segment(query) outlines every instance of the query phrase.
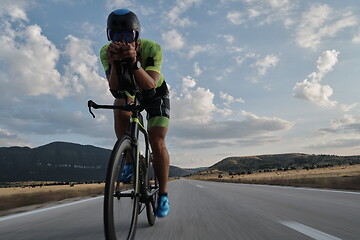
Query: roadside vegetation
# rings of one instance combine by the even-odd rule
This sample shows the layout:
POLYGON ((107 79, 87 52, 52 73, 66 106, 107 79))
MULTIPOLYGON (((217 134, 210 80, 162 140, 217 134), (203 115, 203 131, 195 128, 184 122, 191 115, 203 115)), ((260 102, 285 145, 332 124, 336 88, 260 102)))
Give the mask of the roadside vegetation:
POLYGON ((5 215, 7 210, 30 205, 41 204, 49 202, 53 202, 62 200, 70 198, 95 196, 102 195, 104 188, 104 184, 100 182, 96 183, 76 183, 64 182, 54 183, 44 182, 19 182, 11 184, 9 183, 5 186, 4 184, 0 190, 0 215, 5 215))
MULTIPOLYGON (((252 184, 262 184, 288 186, 307 187, 338 189, 360 191, 360 156, 313 155, 296 153, 292 154, 262 155, 243 157, 232 157, 226 158, 208 168, 191 169, 170 168, 170 172, 175 173, 170 176, 179 177, 187 174, 187 178, 199 180, 237 183, 252 184)), ((80 197, 98 196, 103 194, 105 184, 101 181, 97 182, 61 182, 52 180, 54 181, 28 182, 14 182, 10 180, 0 182, 0 216, 8 214, 8 210, 30 205, 61 201, 65 199, 80 197)), ((93 171, 98 170, 97 168, 75 168, 71 170, 93 171)), ((80 175, 70 171, 68 179, 75 179, 80 175)), ((55 168, 53 170, 63 174, 62 168, 55 168)), ((35 173, 42 173, 36 168, 29 172, 35 173)), ((52 179, 40 174, 42 179, 52 179)), ((49 166, 51 165, 41 163, 40 167, 49 166)), ((3 171, 5 175, 8 171, 3 171)), ((87 179, 96 179, 88 177, 87 179)), ((52 172, 47 170, 47 173, 52 172)))
POLYGON ((190 179, 209 181, 226 182, 250 184, 261 184, 286 186, 307 187, 352 190, 360 190, 360 164, 351 164, 349 165, 345 165, 325 167, 316 167, 310 168, 306 167, 299 169, 285 169, 285 168, 261 170, 256 172, 251 171, 243 172, 228 172, 215 169, 200 172, 186 177, 190 179))

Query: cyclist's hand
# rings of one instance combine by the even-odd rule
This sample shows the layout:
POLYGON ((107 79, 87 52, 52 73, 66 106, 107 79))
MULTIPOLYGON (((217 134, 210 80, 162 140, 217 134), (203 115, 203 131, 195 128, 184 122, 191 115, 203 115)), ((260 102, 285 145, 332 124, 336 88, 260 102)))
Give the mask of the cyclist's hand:
POLYGON ((106 50, 106 56, 108 60, 108 62, 113 66, 115 61, 120 61, 122 59, 120 55, 120 47, 118 43, 110 43, 110 44, 106 50))
POLYGON ((136 49, 134 45, 129 43, 119 43, 121 42, 117 43, 119 47, 119 54, 122 60, 123 59, 130 59, 131 64, 136 62, 136 58, 137 54, 136 49))

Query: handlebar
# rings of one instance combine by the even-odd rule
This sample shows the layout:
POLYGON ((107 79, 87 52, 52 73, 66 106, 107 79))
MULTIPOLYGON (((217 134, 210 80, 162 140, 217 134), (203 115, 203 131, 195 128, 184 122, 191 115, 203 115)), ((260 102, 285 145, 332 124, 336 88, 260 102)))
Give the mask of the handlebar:
POLYGON ((147 108, 150 108, 159 107, 159 104, 155 103, 156 104, 150 104, 148 105, 144 104, 134 105, 136 104, 123 106, 105 105, 99 105, 94 102, 91 100, 88 101, 88 106, 90 114, 95 118, 95 116, 91 108, 98 109, 115 109, 127 111, 132 112, 136 112, 134 111, 140 112, 147 108))

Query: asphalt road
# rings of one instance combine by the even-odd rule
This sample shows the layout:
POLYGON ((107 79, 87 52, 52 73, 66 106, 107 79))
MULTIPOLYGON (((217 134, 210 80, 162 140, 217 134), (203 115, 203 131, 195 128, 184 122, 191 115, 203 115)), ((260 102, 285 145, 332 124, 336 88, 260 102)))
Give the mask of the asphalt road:
MULTIPOLYGON (((336 239, 360 239, 360 193, 285 187, 204 182, 181 179, 170 183, 169 188, 171 211, 168 217, 161 219, 157 219, 153 227, 148 227, 145 211, 139 218, 136 239, 270 239, 283 240, 296 239, 317 239, 321 240, 336 239)), ((0 240, 11 240, 34 239, 39 240, 72 239, 81 240, 104 239, 102 221, 102 197, 101 197, 68 204, 0 218, 0 240)))

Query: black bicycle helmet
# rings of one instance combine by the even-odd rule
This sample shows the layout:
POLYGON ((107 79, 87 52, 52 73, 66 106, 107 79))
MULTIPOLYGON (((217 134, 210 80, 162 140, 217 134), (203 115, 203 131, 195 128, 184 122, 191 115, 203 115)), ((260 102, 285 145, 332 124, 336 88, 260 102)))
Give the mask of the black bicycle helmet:
POLYGON ((109 42, 111 39, 111 32, 114 31, 132 30, 136 32, 135 42, 136 41, 138 40, 141 28, 140 27, 140 23, 135 13, 127 9, 118 9, 110 13, 107 19, 107 35, 109 42))

